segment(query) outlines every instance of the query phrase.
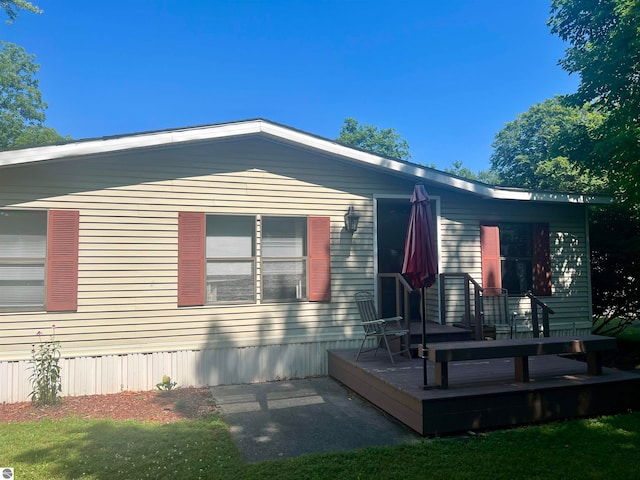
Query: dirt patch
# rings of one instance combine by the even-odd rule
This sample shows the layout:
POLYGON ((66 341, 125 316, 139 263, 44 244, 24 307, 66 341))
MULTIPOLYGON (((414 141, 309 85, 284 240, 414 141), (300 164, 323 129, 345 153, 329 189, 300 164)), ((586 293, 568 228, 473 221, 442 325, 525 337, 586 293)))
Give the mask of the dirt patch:
POLYGON ((76 416, 82 418, 105 418, 117 420, 133 420, 166 423, 209 415, 217 411, 209 388, 191 388, 180 388, 166 392, 151 391, 143 392, 123 392, 118 394, 81 396, 75 397, 63 397, 60 403, 53 406, 35 407, 30 402, 6 404, 0 404, 0 423, 11 423, 29 421, 36 421, 42 419, 58 419, 70 416, 76 416))

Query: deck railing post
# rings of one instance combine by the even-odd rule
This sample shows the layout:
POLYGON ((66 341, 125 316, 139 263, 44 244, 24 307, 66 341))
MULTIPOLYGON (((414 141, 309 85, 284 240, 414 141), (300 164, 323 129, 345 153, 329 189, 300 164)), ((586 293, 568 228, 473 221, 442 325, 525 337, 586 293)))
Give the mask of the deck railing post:
POLYGON ((543 307, 543 335, 544 337, 548 337, 550 336, 549 315, 548 309, 543 307))
POLYGON ((464 303, 465 307, 464 312, 464 324, 466 328, 470 328, 471 324, 470 311, 470 292, 469 294, 470 277, 467 273, 464 276, 464 303))
POLYGON ((404 318, 407 325, 410 325, 411 320, 410 307, 410 303, 409 294, 406 288, 403 291, 404 313, 404 318))
POLYGON ((476 340, 484 340, 484 330, 483 326, 484 320, 484 315, 481 303, 482 302, 479 288, 474 284, 474 313, 476 318, 475 327, 476 333, 475 331, 476 340))
MULTIPOLYGON (((402 298, 400 293, 401 287, 400 283, 397 277, 395 279, 395 316, 401 316, 402 311, 401 306, 401 298, 402 298)), ((409 321, 410 319, 405 318, 405 321, 409 321)))
POLYGON ((533 337, 535 338, 539 338, 539 322, 538 317, 537 304, 534 298, 531 298, 531 309, 532 319, 533 337))
POLYGON ((446 303, 445 277, 444 273, 439 275, 440 283, 439 281, 440 295, 440 324, 446 324, 446 303))

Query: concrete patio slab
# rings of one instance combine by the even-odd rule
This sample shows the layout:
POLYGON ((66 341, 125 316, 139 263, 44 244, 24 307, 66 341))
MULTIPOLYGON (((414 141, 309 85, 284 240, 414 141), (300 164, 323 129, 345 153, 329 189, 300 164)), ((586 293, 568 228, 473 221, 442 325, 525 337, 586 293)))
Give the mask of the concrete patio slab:
POLYGON ((315 378, 254 384, 232 385, 212 387, 213 396, 231 430, 233 437, 246 462, 261 462, 308 454, 355 450, 366 447, 394 445, 420 441, 420 437, 411 430, 373 406, 328 376, 315 378))

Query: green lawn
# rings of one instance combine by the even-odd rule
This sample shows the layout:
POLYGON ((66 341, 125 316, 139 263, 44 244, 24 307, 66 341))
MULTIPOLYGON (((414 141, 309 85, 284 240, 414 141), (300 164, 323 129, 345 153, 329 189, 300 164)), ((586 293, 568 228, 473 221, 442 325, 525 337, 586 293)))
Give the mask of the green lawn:
MULTIPOLYGON (((619 339, 629 341, 635 341, 640 342, 640 321, 635 321, 628 325, 619 333, 615 336, 619 339)), ((620 319, 613 319, 606 328, 606 330, 614 329, 624 320, 620 319)), ((594 324, 594 328, 598 327, 602 321, 597 319, 594 324)))
POLYGON ((385 448, 372 448, 346 453, 315 455, 258 464, 245 464, 232 441, 228 428, 219 416, 166 424, 69 418, 61 421, 44 421, 2 425, 0 432, 0 467, 14 467, 16 479, 143 479, 147 478, 206 479, 370 479, 558 479, 618 479, 637 478, 640 467, 640 412, 614 416, 572 421, 493 432, 468 438, 428 439, 416 444, 385 448))
POLYGON ((636 321, 626 327, 617 337, 623 340, 640 342, 640 322, 636 321))

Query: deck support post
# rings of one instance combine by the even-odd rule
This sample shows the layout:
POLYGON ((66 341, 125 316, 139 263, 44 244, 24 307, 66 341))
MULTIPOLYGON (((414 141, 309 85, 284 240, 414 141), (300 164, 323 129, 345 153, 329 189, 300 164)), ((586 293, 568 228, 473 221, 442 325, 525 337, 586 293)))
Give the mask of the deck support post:
POLYGON ((589 375, 602 375, 602 359, 601 352, 587 352, 587 371, 589 375))
POLYGON ((529 367, 528 356, 520 356, 514 358, 515 376, 516 381, 523 382, 529 382, 530 378, 529 373, 529 367))
POLYGON ((435 362, 435 379, 436 385, 443 389, 448 388, 448 362, 435 362))

